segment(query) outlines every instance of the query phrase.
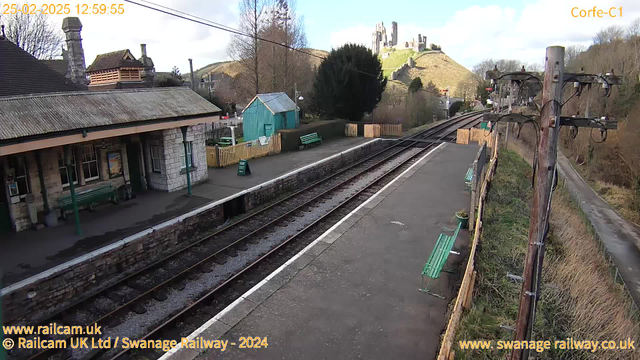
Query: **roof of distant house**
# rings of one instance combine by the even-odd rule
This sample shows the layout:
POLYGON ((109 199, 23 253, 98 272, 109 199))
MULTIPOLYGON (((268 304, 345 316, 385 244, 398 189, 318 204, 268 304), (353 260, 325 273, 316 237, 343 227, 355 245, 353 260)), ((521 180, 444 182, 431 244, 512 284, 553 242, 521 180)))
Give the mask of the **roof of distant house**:
POLYGON ((273 114, 290 111, 294 111, 296 107, 295 103, 290 99, 286 93, 282 92, 274 93, 259 94, 254 97, 245 108, 245 110, 258 98, 270 111, 273 114))
POLYGON ((52 69, 44 63, 31 55, 0 35, 0 78, 0 96, 69 91, 77 91, 83 88, 52 69))
POLYGON ((0 97, 0 141, 54 133, 95 129, 105 127, 120 127, 147 121, 167 121, 209 116, 222 111, 187 87, 173 87, 169 88, 137 89, 104 91, 86 91, 20 96, 0 97))
POLYGON ((143 68, 145 66, 138 60, 136 60, 128 49, 112 52, 98 55, 92 64, 87 68, 87 72, 91 72, 114 69, 125 67, 143 68))

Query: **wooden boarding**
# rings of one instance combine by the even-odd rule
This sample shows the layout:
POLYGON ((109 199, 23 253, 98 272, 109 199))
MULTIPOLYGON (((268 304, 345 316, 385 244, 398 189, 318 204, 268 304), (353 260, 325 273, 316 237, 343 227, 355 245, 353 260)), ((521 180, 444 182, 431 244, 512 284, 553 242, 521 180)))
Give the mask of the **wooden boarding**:
POLYGON ((381 136, 381 128, 379 124, 365 124, 364 127, 364 137, 367 138, 376 138, 381 136))
POLYGON ((357 137, 358 132, 358 128, 357 124, 345 124, 345 136, 350 137, 357 137))
POLYGON ((380 124, 379 123, 380 127, 381 136, 391 136, 402 137, 402 124, 380 124))
POLYGON ((210 167, 222 167, 239 163, 242 158, 247 160, 272 154, 276 154, 281 152, 281 134, 273 134, 269 139, 269 142, 265 145, 261 145, 259 141, 245 142, 234 146, 222 147, 207 146, 207 165, 210 167))
POLYGON ((457 129, 456 142, 458 144, 469 144, 470 133, 470 129, 457 129))

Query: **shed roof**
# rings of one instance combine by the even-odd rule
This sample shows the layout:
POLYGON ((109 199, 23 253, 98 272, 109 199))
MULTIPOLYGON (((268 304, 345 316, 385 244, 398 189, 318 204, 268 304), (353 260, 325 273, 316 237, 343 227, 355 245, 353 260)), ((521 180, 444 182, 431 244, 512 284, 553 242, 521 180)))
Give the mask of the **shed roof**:
POLYGON ((105 70, 115 69, 125 67, 133 67, 142 68, 144 67, 143 63, 135 59, 129 50, 126 49, 113 52, 98 55, 92 64, 87 68, 87 72, 91 72, 105 70))
POLYGON ((82 90, 83 88, 52 69, 48 66, 14 44, 0 34, 0 96, 4 96, 25 94, 82 90))
POLYGON ((146 121, 211 115, 221 110, 187 87, 174 87, 172 88, 135 89, 106 91, 88 91, 5 97, 0 97, 0 141, 32 136, 75 130, 108 126, 119 126, 146 121))
POLYGON ((286 93, 282 92, 274 93, 259 94, 254 97, 245 108, 245 110, 258 98, 270 111, 273 114, 290 111, 294 111, 296 107, 295 103, 288 97, 286 93))

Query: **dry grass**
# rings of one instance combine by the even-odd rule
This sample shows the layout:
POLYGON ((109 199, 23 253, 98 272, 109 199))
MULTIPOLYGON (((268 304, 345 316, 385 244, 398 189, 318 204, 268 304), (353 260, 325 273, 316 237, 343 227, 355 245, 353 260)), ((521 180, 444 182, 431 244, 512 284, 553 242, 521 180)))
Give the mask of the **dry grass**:
MULTIPOLYGON (((577 340, 613 340, 617 342, 630 338, 638 342, 638 329, 637 314, 632 311, 631 301, 621 285, 614 283, 614 276, 594 234, 591 225, 564 188, 558 188, 554 194, 544 268, 543 290, 537 314, 534 340, 560 340, 571 337, 577 340)), ((458 340, 511 340, 513 334, 500 329, 499 325, 513 325, 518 304, 519 285, 513 284, 505 279, 506 272, 521 274, 527 241, 528 215, 531 197, 530 168, 527 163, 512 152, 503 150, 493 185, 490 191, 477 267, 480 276, 474 296, 474 307, 465 314, 458 332, 458 340)), ((536 354, 538 359, 640 359, 640 353, 629 351, 552 351, 536 354)), ((489 351, 466 351, 456 350, 456 359, 496 359, 507 357, 507 352, 489 351)), ((510 148, 523 155, 529 164, 532 159, 531 152, 518 142, 510 140, 510 148)))
MULTIPOLYGON (((611 340, 619 342, 628 338, 638 341, 638 325, 631 318, 631 303, 621 285, 615 284, 607 262, 598 247, 598 241, 593 234, 589 224, 579 208, 571 200, 567 190, 561 189, 555 194, 552 204, 552 214, 550 220, 554 240, 562 247, 562 255, 551 258, 545 266, 547 281, 559 287, 568 299, 562 311, 568 314, 571 320, 568 336, 578 339, 611 340)), ((608 359, 640 359, 640 354, 635 352, 606 353, 608 359)), ((602 359, 604 354, 600 352, 595 354, 586 354, 573 358, 602 359)))
POLYGON ((633 209, 632 199, 634 195, 632 189, 626 187, 622 187, 614 184, 598 180, 589 182, 595 191, 625 219, 640 225, 640 213, 634 210, 633 209))

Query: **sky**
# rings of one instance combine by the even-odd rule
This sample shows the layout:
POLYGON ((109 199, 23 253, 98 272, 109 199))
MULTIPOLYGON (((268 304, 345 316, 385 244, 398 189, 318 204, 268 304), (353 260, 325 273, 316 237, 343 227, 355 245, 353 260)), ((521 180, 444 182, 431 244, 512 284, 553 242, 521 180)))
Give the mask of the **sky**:
MULTIPOLYGON (((529 63, 543 64, 546 46, 555 45, 567 46, 579 44, 590 45, 596 32, 611 25, 619 25, 626 28, 633 20, 640 17, 640 0, 592 0, 588 2, 571 0, 500 0, 479 2, 466 0, 444 1, 406 0, 295 0, 297 13, 304 18, 308 47, 329 50, 348 42, 371 45, 371 35, 377 23, 383 21, 390 35, 392 20, 398 23, 398 41, 408 41, 420 34, 427 37, 427 43, 440 45, 443 51, 456 61, 469 69, 484 59, 514 59, 529 63), (573 13, 579 16, 579 10, 588 10, 595 7, 606 12, 613 7, 612 13, 617 17, 572 17, 572 8, 578 7, 573 13)), ((90 65, 98 54, 129 48, 136 57, 140 57, 140 43, 147 43, 147 54, 153 59, 157 71, 169 71, 176 65, 184 74, 189 71, 189 58, 193 58, 194 70, 216 61, 228 60, 227 48, 230 38, 229 33, 167 15, 119 0, 104 2, 110 4, 123 4, 125 14, 105 15, 79 15, 83 27, 82 34, 86 65, 90 65)), ((238 0, 153 0, 158 4, 235 28, 238 26, 238 0)), ((67 0, 71 7, 72 15, 50 15, 52 21, 61 25, 63 17, 74 16, 77 4, 87 4, 87 1, 67 0)), ((31 0, 35 5, 53 1, 31 0)))

